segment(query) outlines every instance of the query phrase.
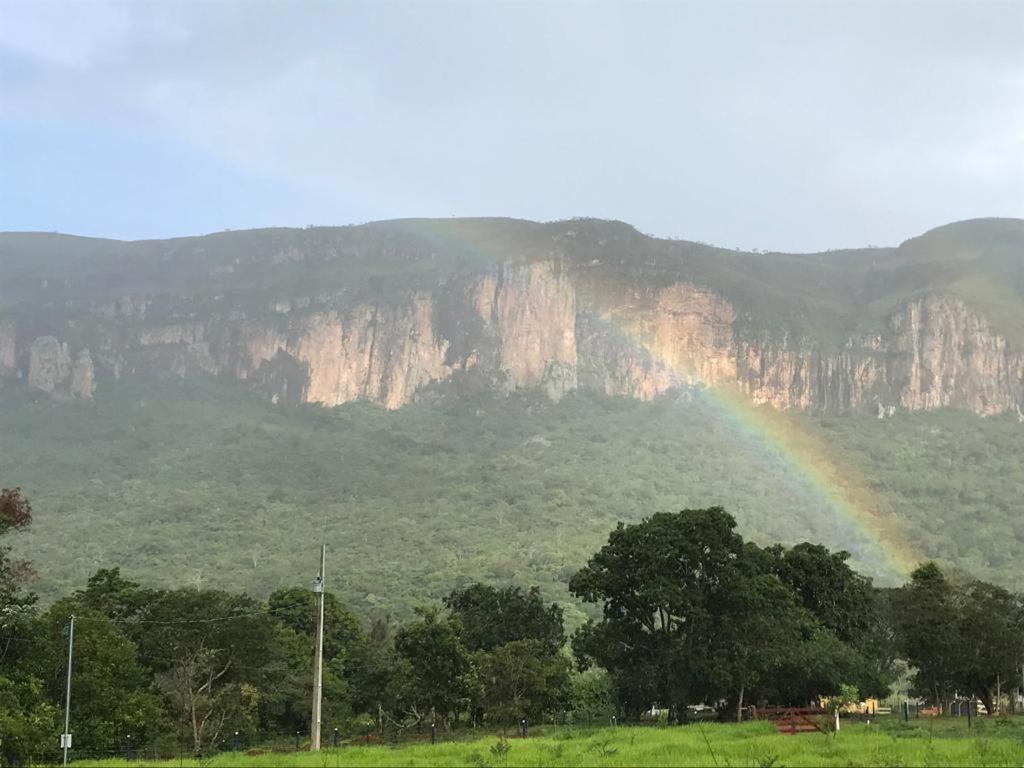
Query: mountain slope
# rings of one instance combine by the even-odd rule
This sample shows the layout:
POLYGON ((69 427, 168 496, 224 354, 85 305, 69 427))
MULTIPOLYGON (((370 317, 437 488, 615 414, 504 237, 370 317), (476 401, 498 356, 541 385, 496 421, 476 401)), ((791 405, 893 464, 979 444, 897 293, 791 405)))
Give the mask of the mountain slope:
MULTIPOLYGON (((468 580, 537 585, 581 616, 565 590, 567 579, 605 539, 616 523, 689 506, 721 504, 737 517, 743 534, 764 544, 810 540, 853 551, 856 567, 890 585, 900 578, 887 557, 894 541, 869 531, 841 510, 789 460, 698 391, 649 403, 575 392, 556 404, 540 393, 461 395, 391 411, 359 402, 336 408, 274 406, 232 382, 209 379, 157 381, 127 378, 97 391, 95 403, 55 402, 46 396, 18 396, 0 407, 0 476, 5 484, 20 484, 35 504, 33 531, 15 539, 19 555, 32 559, 41 577, 35 586, 47 598, 78 588, 96 568, 119 566, 130 576, 153 584, 218 586, 264 595, 282 584, 304 584, 311 576, 318 541, 327 541, 336 587, 363 614, 390 612, 403 616, 468 580)), ((826 444, 847 482, 865 486, 890 532, 910 543, 910 557, 932 557, 995 581, 1022 586, 1017 564, 1024 555, 1024 522, 1017 509, 1024 487, 1018 459, 1024 452, 1024 431, 1014 418, 980 418, 963 412, 939 411, 885 419, 778 414, 787 426, 826 444)))
POLYGON ((1021 495, 1024 221, 987 219, 948 225, 894 247, 804 254, 746 253, 648 237, 620 222, 581 220, 545 224, 505 219, 387 221, 358 227, 255 231, 136 243, 28 233, 0 234, 0 484, 22 486, 36 504, 37 527, 18 547, 38 565, 44 595, 76 587, 94 568, 117 565, 144 581, 242 587, 257 593, 305 578, 309 543, 325 538, 336 553, 348 597, 365 610, 403 613, 469 579, 541 584, 549 595, 565 598, 565 581, 616 522, 689 505, 723 504, 737 516, 744 534, 762 542, 812 540, 851 550, 859 567, 888 583, 920 558, 932 557, 1003 583, 1019 583, 1011 564, 1024 557, 1024 527, 1016 508, 1021 495))

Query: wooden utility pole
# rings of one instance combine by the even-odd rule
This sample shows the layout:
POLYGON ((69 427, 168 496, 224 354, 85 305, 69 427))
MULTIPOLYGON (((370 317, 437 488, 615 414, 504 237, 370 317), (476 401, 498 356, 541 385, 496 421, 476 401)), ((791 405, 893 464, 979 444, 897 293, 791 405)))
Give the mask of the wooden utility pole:
POLYGON ((317 611, 313 690, 313 698, 311 722, 311 751, 319 751, 321 746, 321 728, 323 665, 324 609, 324 582, 326 551, 326 544, 321 546, 319 571, 313 585, 313 590, 317 595, 317 611))

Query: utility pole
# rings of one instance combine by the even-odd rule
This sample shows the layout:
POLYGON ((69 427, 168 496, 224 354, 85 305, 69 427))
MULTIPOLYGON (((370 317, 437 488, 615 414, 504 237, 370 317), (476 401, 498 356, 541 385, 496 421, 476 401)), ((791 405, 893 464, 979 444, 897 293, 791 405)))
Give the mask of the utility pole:
POLYGON ((311 751, 319 751, 321 744, 321 722, 322 700, 324 617, 324 582, 326 551, 326 544, 321 544, 320 563, 318 574, 313 584, 313 590, 317 595, 317 613, 315 655, 314 662, 313 700, 311 722, 311 751))
POLYGON ((61 739, 61 745, 63 749, 63 766, 67 766, 68 762, 68 752, 71 745, 71 736, 69 730, 70 702, 71 698, 72 662, 73 651, 74 627, 75 616, 71 614, 70 619, 68 654, 66 688, 65 711, 64 727, 61 739))

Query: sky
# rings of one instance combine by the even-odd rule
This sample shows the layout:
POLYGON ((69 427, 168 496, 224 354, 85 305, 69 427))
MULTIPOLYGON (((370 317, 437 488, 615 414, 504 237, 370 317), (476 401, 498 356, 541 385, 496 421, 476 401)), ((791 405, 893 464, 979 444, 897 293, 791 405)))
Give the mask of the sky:
POLYGON ((132 2, 4 0, 0 4, 0 230, 37 230, 136 239, 265 226, 336 225, 391 218, 496 215, 545 220, 590 216, 625 220, 644 232, 734 247, 805 251, 847 246, 890 245, 950 221, 983 216, 1024 216, 1024 2, 828 2, 412 2, 229 2, 132 2))

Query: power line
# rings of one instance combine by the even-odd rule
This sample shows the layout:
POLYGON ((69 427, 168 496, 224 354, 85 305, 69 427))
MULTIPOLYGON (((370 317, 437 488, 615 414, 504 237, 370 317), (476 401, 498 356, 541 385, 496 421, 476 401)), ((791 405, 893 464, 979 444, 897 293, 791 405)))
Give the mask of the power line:
POLYGON ((94 617, 78 616, 77 621, 107 622, 120 625, 150 624, 163 625, 197 624, 214 623, 248 617, 273 615, 279 612, 310 605, 308 599, 288 605, 263 608, 251 611, 199 619, 144 619, 131 617, 125 618, 117 618, 105 616, 94 617))

